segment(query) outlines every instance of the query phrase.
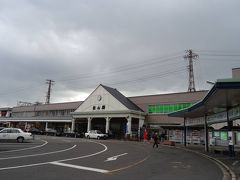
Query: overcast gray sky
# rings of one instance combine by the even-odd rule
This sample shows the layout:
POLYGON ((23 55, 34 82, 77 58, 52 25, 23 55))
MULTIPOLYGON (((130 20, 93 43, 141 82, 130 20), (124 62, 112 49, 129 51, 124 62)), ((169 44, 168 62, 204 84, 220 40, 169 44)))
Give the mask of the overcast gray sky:
POLYGON ((131 96, 188 91, 188 74, 187 69, 188 61, 183 58, 186 49, 191 49, 200 56, 194 63, 195 84, 197 90, 210 89, 211 87, 206 81, 214 81, 220 78, 230 78, 232 68, 240 67, 240 25, 239 21, 240 13, 240 0, 235 0, 67 0, 0 0, 0 60, 1 64, 0 79, 0 107, 16 106, 17 101, 37 102, 35 101, 45 102, 47 89, 46 79, 55 80, 51 96, 51 103, 83 100, 101 83, 116 88, 126 96, 131 96))

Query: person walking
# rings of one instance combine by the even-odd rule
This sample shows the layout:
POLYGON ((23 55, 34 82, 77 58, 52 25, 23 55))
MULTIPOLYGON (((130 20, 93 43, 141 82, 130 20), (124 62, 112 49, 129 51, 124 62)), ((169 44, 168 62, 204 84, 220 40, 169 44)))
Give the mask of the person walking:
POLYGON ((148 137, 147 130, 145 128, 143 136, 144 138, 144 142, 148 141, 147 140, 147 135, 148 137))
POLYGON ((156 146, 158 149, 158 136, 156 132, 154 135, 153 133, 153 137, 154 143, 153 144, 153 148, 156 146))

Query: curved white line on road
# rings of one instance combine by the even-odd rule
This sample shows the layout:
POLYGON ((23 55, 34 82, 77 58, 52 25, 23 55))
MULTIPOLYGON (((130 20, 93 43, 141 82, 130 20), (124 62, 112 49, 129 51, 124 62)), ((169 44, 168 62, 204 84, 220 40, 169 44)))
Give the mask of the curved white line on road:
POLYGON ((65 159, 53 161, 46 162, 40 163, 32 164, 17 166, 8 167, 0 168, 0 171, 5 170, 15 169, 28 167, 39 166, 53 163, 54 162, 62 162, 72 160, 84 158, 94 156, 100 154, 104 152, 108 149, 107 146, 101 143, 99 143, 92 141, 88 141, 93 143, 100 144, 102 146, 104 146, 104 150, 100 151, 99 152, 88 155, 76 157, 75 158, 65 159))
POLYGON ((18 156, 12 157, 0 158, 0 160, 13 159, 23 158, 30 157, 39 156, 53 154, 67 151, 72 149, 76 147, 78 145, 75 145, 67 149, 56 151, 46 153, 36 154, 28 155, 18 156))
POLYGON ((88 141, 94 143, 99 144, 104 147, 104 150, 100 151, 99 152, 88 155, 78 157, 66 159, 54 161, 55 162, 63 162, 73 160, 85 158, 97 155, 102 153, 106 151, 107 151, 108 147, 107 149, 107 146, 101 143, 92 141, 88 141))
POLYGON ((51 163, 49 162, 46 162, 42 163, 32 164, 26 165, 16 166, 10 167, 0 168, 0 171, 4 170, 17 169, 21 168, 30 167, 44 165, 51 163))
POLYGON ((36 146, 27 148, 12 150, 0 152, 0 154, 5 153, 14 152, 26 150, 39 148, 45 146, 47 143, 48 145, 48 142, 44 140, 40 140, 46 143, 36 146))

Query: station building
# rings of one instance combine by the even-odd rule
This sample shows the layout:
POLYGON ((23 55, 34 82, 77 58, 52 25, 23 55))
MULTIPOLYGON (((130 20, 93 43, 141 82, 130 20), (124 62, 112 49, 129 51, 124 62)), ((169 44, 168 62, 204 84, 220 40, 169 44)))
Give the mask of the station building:
POLYGON ((117 89, 100 84, 84 101, 47 104, 37 104, 25 106, 19 106, 11 108, 0 108, 0 126, 6 126, 19 127, 23 129, 34 127, 41 129, 45 129, 52 128, 60 132, 75 133, 82 133, 92 129, 97 129, 107 133, 112 132, 115 138, 122 138, 128 135, 131 137, 138 137, 142 128, 148 129, 149 135, 154 131, 165 134, 168 139, 176 142, 183 143, 206 144, 206 132, 205 121, 207 117, 207 128, 209 132, 208 139, 216 137, 215 145, 227 145, 228 141, 228 130, 229 122, 233 122, 231 128, 236 130, 235 134, 237 143, 240 145, 240 92, 239 88, 240 76, 240 68, 234 68, 232 71, 232 78, 223 80, 217 80, 213 88, 209 91, 184 92, 164 94, 158 94, 142 96, 127 97, 117 90, 117 89), (226 89, 218 89, 221 83, 220 87, 226 89))
POLYGON ((170 117, 166 114, 186 108, 197 102, 204 97, 207 91, 187 92, 164 94, 148 95, 144 96, 126 97, 116 89, 100 84, 84 101, 60 103, 46 104, 39 104, 24 106, 19 106, 11 108, 11 116, 7 117, 1 117, 0 122, 2 125, 7 124, 10 126, 17 127, 24 129, 31 127, 42 129, 52 128, 64 132, 86 132, 92 129, 97 129, 106 133, 111 132, 115 138, 121 138, 127 135, 131 137, 137 137, 141 128, 146 128, 149 132, 154 131, 163 132, 167 135, 173 131, 182 129, 183 122, 183 118, 175 117, 170 117))

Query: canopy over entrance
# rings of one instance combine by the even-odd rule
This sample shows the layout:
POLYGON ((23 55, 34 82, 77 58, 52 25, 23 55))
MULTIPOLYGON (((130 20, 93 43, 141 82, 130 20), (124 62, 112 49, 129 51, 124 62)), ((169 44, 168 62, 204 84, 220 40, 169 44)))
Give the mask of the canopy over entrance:
POLYGON ((217 80, 213 87, 201 101, 186 109, 169 114, 169 116, 173 117, 194 118, 202 117, 211 115, 230 110, 231 109, 240 105, 240 78, 235 78, 231 79, 221 79, 217 80))
POLYGON ((116 89, 109 87, 100 84, 87 98, 75 111, 76 112, 71 113, 73 118, 72 123, 72 129, 74 129, 75 120, 76 122, 79 119, 87 119, 87 131, 88 131, 94 128, 98 128, 106 133, 110 132, 109 131, 118 129, 120 131, 115 133, 125 132, 127 134, 132 135, 136 130, 135 135, 142 126, 144 122, 146 113, 134 103, 129 99, 122 94, 116 89), (137 124, 138 128, 135 128, 136 124, 137 124), (137 123, 135 121, 137 118, 137 123))
POLYGON ((227 128, 230 133, 230 138, 234 137, 232 134, 233 120, 234 120, 240 117, 240 78, 234 78, 230 79, 223 79, 217 80, 213 87, 201 101, 186 109, 169 114, 169 116, 176 117, 184 117, 184 144, 186 147, 186 126, 195 126, 204 125, 205 133, 205 151, 208 151, 208 138, 209 140, 208 133, 208 124, 227 122, 227 128))

